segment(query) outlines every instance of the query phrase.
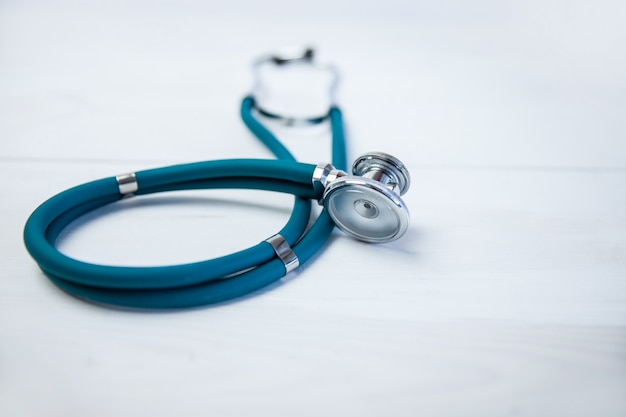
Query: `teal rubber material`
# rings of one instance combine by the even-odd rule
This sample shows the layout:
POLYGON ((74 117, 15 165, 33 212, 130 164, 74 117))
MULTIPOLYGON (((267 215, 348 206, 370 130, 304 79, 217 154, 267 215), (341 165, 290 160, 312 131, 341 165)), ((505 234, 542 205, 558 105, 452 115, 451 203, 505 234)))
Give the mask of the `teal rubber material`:
MULTIPOLYGON (((59 287, 72 295, 98 303, 144 309, 166 309, 192 307, 221 302, 244 296, 273 283, 285 275, 285 267, 269 243, 264 241, 244 250, 222 257, 194 263, 154 267, 128 267, 91 264, 68 257, 56 249, 55 242, 62 230, 75 219, 99 207, 116 202, 122 198, 115 176, 76 186, 60 193, 40 205, 29 217, 24 230, 24 245, 45 274, 59 287)), ((255 189, 294 194, 294 205, 290 218, 279 234, 284 237, 298 258, 301 266, 323 246, 335 226, 324 209, 311 227, 307 229, 311 213, 311 199, 321 198, 314 191, 311 180, 315 165, 297 162, 280 141, 254 117, 254 98, 245 97, 241 106, 241 118, 252 133, 280 159, 239 159, 206 161, 135 172, 139 189, 133 194, 140 195, 177 190, 226 188, 255 189)), ((346 168, 346 152, 341 111, 334 106, 329 112, 333 141, 333 164, 340 169, 346 168)))

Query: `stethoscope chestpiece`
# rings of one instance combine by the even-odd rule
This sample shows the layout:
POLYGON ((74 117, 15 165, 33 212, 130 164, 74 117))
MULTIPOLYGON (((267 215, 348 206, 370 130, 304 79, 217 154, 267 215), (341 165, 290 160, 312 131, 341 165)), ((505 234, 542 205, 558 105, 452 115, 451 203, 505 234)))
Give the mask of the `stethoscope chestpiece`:
POLYGON ((326 183, 323 195, 323 203, 329 214, 337 226, 342 230, 355 238, 366 242, 381 243, 393 241, 401 237, 407 230, 410 218, 408 208, 400 196, 406 192, 410 185, 410 176, 408 171, 401 161, 391 155, 380 152, 372 152, 360 156, 353 164, 353 176, 345 173, 337 175, 333 180, 326 183))

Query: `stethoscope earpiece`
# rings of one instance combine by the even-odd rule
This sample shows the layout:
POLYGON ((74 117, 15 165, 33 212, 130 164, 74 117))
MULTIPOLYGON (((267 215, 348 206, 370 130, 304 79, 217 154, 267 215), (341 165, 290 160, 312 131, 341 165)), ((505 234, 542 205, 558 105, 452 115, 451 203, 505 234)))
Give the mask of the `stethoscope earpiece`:
MULTIPOLYGON (((280 54, 272 54, 261 57, 253 63, 254 83, 251 96, 256 97, 261 83, 260 69, 266 65, 282 67, 293 65, 306 65, 321 71, 329 73, 331 77, 328 93, 331 107, 334 105, 335 97, 335 92, 339 79, 339 72, 335 66, 328 64, 323 64, 316 62, 314 49, 310 48, 305 48, 304 50, 286 55, 280 54)), ((262 115, 288 126, 298 126, 315 125, 323 122, 329 117, 329 113, 320 114, 308 117, 280 114, 265 107, 255 99, 254 104, 255 109, 262 115)))
POLYGON ((353 165, 353 175, 342 173, 336 174, 334 179, 326 183, 323 195, 323 204, 336 225, 343 231, 359 240, 374 243, 380 243, 393 241, 401 237, 407 230, 410 218, 408 208, 400 196, 406 192, 410 185, 410 175, 403 163, 393 156, 380 152, 372 152, 357 158, 353 165))

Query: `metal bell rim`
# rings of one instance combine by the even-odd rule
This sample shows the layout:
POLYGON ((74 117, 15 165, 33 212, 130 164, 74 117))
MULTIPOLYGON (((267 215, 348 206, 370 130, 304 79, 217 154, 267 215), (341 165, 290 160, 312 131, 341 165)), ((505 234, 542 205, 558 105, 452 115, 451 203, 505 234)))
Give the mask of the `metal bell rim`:
POLYGON ((324 206, 328 211, 334 222, 340 229, 359 240, 372 243, 384 243, 396 240, 403 236, 408 228, 410 221, 410 213, 405 203, 399 195, 379 182, 368 178, 356 176, 347 175, 338 178, 327 185, 323 195, 324 206), (337 215, 329 203, 335 194, 347 187, 356 187, 366 192, 376 192, 378 196, 382 195, 387 203, 387 207, 391 209, 397 220, 397 226, 394 233, 383 237, 378 237, 366 236, 361 233, 345 227, 341 214, 337 215))

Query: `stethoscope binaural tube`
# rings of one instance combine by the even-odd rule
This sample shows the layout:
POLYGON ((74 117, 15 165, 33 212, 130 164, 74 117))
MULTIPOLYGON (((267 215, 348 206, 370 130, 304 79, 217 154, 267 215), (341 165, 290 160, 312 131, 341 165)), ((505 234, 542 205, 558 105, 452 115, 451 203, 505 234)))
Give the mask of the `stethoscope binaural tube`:
MULTIPOLYGON (((222 257, 194 263, 154 267, 129 267, 97 265, 76 260, 61 253, 54 245, 58 235, 67 225, 80 216, 99 207, 116 202, 125 196, 118 177, 110 177, 74 187, 51 198, 36 209, 25 224, 24 237, 26 248, 45 274, 59 287, 71 294, 94 302, 133 308, 162 309, 190 307, 221 302, 242 296, 271 284, 285 275, 287 270, 284 260, 278 257, 276 250, 269 241, 263 241, 247 249, 222 257)), ((132 194, 137 196, 167 191, 197 189, 227 188, 257 189, 293 194, 295 198, 293 210, 288 222, 278 234, 292 250, 301 266, 325 243, 335 225, 324 209, 312 226, 307 230, 311 211, 310 199, 321 199, 311 182, 316 165, 296 162, 288 151, 253 115, 254 99, 248 96, 242 102, 241 113, 243 120, 256 136, 277 156, 280 160, 244 159, 207 161, 135 172, 133 177, 134 187, 132 194)), ((341 113, 336 107, 329 112, 333 134, 333 162, 340 166, 345 166, 345 145, 341 113)))

